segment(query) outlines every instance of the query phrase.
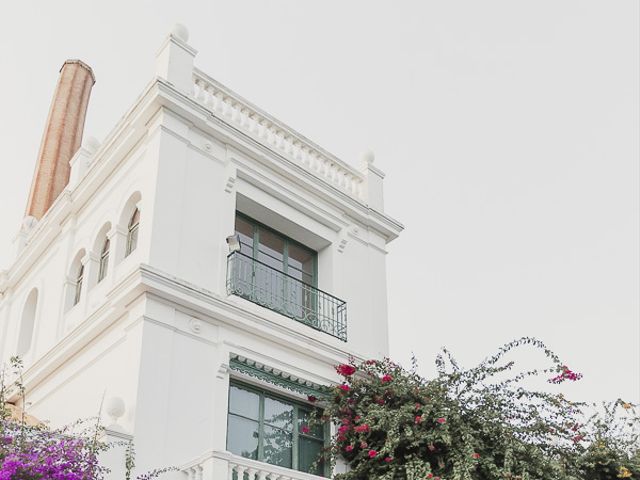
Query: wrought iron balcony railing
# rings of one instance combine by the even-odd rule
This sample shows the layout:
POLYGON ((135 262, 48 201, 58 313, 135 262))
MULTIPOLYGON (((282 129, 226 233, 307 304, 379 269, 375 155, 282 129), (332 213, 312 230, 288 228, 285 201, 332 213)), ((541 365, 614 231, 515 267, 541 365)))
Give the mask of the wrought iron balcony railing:
POLYGON ((270 266, 240 252, 233 252, 228 257, 227 292, 233 294, 298 321, 311 327, 345 341, 347 340, 346 302, 280 271, 270 266))

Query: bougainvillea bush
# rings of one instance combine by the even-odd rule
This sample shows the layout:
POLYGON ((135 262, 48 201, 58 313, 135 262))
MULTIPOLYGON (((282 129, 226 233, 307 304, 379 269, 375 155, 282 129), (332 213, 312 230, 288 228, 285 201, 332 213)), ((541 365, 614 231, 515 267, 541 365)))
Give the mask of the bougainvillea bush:
POLYGON ((556 355, 535 339, 525 338, 506 345, 496 354, 472 369, 462 369, 445 349, 437 358, 438 376, 427 381, 416 373, 416 364, 408 371, 388 359, 338 365, 337 370, 344 382, 327 390, 325 399, 309 398, 323 406, 323 416, 316 421, 332 421, 338 428, 328 453, 333 462, 340 457, 348 463, 350 471, 335 477, 341 480, 390 479, 479 480, 570 480, 601 480, 619 478, 640 478, 637 444, 637 418, 633 404, 618 401, 608 406, 605 417, 598 415, 585 419, 585 404, 571 402, 561 394, 529 389, 523 386, 532 377, 544 376, 550 384, 560 384, 579 380, 581 376, 562 363, 556 355), (516 372, 513 363, 504 360, 509 351, 526 346, 538 348, 546 355, 548 366, 540 370, 516 372))
POLYGON ((97 447, 92 444, 91 440, 78 435, 70 435, 69 432, 51 431, 42 428, 26 427, 18 423, 5 418, 2 422, 0 438, 0 480, 37 480, 41 479, 62 480, 92 480, 102 478, 104 470, 98 463, 97 447))
MULTIPOLYGON (((96 420, 78 421, 72 425, 60 429, 54 430, 39 422, 30 421, 24 410, 25 391, 21 376, 22 364, 19 358, 15 357, 11 359, 12 378, 11 389, 21 401, 22 408, 6 403, 8 388, 5 381, 5 370, 0 371, 0 480, 103 480, 109 470, 99 463, 100 453, 116 445, 99 441, 103 429, 96 420)), ((123 460, 125 467, 125 480, 131 480, 135 462, 135 452, 132 442, 127 442, 125 454, 123 460)), ((137 476, 135 480, 150 480, 176 468, 161 468, 137 476)))
POLYGON ((10 364, 12 377, 11 387, 22 401, 22 409, 6 403, 7 387, 5 380, 6 370, 0 371, 0 480, 101 480, 107 470, 98 464, 98 454, 108 446, 98 442, 99 426, 84 427, 82 422, 57 430, 53 430, 38 422, 29 421, 24 411, 24 398, 25 394, 21 376, 22 364, 19 358, 13 357, 10 364))

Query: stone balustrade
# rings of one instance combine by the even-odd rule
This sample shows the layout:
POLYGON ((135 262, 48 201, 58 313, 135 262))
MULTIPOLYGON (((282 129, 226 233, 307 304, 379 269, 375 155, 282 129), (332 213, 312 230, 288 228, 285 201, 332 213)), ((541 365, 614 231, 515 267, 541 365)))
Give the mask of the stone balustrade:
POLYGON ((221 452, 213 451, 183 467, 181 471, 186 475, 186 480, 323 480, 324 477, 314 475, 268 464, 230 454, 229 452, 221 452))
POLYGON ((364 184, 365 178, 364 174, 319 147, 290 128, 248 102, 221 84, 197 69, 193 69, 194 95, 197 100, 215 115, 239 129, 260 143, 272 149, 347 194, 360 200, 364 200, 365 191, 364 184))

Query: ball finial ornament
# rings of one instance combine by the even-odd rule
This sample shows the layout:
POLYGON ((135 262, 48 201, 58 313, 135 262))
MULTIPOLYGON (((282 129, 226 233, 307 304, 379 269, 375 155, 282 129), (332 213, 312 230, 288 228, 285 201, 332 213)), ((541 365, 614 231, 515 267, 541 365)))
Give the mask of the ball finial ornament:
POLYGON ((189 36, 189 32, 187 28, 187 27, 182 24, 178 23, 176 23, 172 29, 171 34, 184 42, 188 42, 189 36))
POLYGON ((105 411, 112 419, 114 423, 117 423, 117 420, 123 416, 125 412, 125 404, 122 398, 118 397, 110 397, 106 402, 105 407, 105 411))
POLYGON ((369 164, 373 164, 375 159, 375 155, 373 151, 369 149, 367 149, 361 154, 361 158, 364 163, 369 164))

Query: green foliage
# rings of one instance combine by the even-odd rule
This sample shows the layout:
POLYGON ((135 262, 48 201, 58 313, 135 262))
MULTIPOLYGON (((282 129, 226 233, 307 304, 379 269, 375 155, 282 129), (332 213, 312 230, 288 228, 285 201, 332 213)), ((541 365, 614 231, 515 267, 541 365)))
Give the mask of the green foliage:
MULTIPOLYGON (((609 418, 597 415, 585 420, 585 404, 568 401, 563 395, 529 389, 523 386, 524 380, 545 375, 552 384, 578 380, 580 376, 561 363, 557 356, 536 339, 524 338, 508 344, 474 368, 462 369, 446 349, 436 358, 438 376, 428 381, 417 374, 415 361, 411 370, 406 370, 388 359, 339 366, 336 371, 345 377, 344 384, 326 390, 324 417, 316 421, 332 421, 338 427, 328 454, 333 462, 340 455, 351 467, 350 472, 336 476, 336 480, 395 479, 490 480, 551 480, 629 478, 640 478, 637 466, 638 454, 634 447, 637 436, 632 431, 638 423, 637 417, 627 415, 617 431, 613 429, 618 408, 607 407, 609 418), (537 348, 546 355, 549 365, 541 370, 515 372, 514 363, 504 360, 509 351, 527 346, 537 348), (633 476, 619 477, 627 471, 633 476)), ((635 409, 629 404, 618 402, 626 413, 635 409)))

